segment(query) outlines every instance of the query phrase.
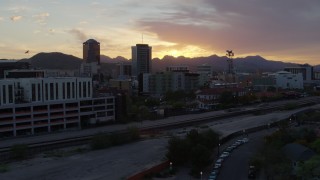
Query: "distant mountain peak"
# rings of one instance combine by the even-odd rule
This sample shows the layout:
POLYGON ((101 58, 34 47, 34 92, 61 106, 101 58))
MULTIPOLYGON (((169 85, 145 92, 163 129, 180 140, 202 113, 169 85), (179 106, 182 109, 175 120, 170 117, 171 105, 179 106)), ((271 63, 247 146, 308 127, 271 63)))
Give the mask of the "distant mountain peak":
POLYGON ((72 55, 62 54, 64 53, 58 52, 42 52, 35 55, 28 59, 24 59, 20 61, 29 62, 31 66, 31 67, 35 68, 48 69, 59 69, 66 70, 79 69, 82 59, 79 58, 72 55))
MULTIPOLYGON (((206 57, 196 57, 192 58, 181 56, 175 57, 167 55, 162 58, 163 59, 157 58, 152 59, 153 72, 161 71, 165 70, 167 66, 184 65, 189 66, 191 71, 197 71, 196 67, 200 64, 206 64, 212 66, 213 71, 224 71, 227 69, 227 65, 226 56, 221 56, 213 55, 206 57)), ((65 69, 72 70, 79 69, 80 65, 83 61, 82 59, 71 55, 64 54, 60 52, 43 52, 35 55, 28 59, 20 60, 30 63, 32 67, 36 68, 51 69, 65 69)), ((235 69, 239 72, 256 72, 257 70, 262 71, 276 71, 281 70, 285 67, 297 65, 293 63, 287 63, 279 61, 271 61, 264 58, 258 55, 254 56, 250 56, 238 58, 234 58, 234 65, 235 69)), ((116 58, 112 58, 108 56, 101 55, 100 59, 102 64, 114 64, 118 62, 131 62, 125 58, 121 56, 117 56, 116 58)))

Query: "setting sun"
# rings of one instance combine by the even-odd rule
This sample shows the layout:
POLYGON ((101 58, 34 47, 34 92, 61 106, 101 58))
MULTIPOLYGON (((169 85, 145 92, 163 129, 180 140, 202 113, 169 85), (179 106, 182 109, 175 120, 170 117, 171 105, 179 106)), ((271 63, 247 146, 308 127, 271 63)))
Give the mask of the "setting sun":
POLYGON ((170 51, 169 50, 169 54, 174 57, 177 57, 181 55, 179 52, 180 51, 174 50, 170 51))

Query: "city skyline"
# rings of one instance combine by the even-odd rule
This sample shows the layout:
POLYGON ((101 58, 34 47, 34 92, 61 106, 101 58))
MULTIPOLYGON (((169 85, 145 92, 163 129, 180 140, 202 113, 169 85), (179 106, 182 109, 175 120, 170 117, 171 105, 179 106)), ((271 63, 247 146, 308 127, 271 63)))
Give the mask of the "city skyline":
POLYGON ((314 1, 284 0, 280 2, 274 0, 266 1, 260 0, 256 1, 247 0, 240 3, 234 0, 217 1, 203 0, 196 1, 186 0, 168 0, 160 1, 152 0, 142 3, 136 0, 108 1, 68 1, 54 0, 50 1, 28 0, 20 0, 16 1, 5 1, 1 3, 0 12, 1 39, 0 46, 0 58, 17 59, 28 58, 40 52, 60 52, 73 55, 82 58, 82 43, 91 38, 95 39, 101 43, 101 54, 112 57, 123 56, 129 59, 131 55, 131 46, 143 42, 153 47, 153 57, 161 58, 165 55, 195 57, 216 54, 220 56, 225 55, 225 49, 233 49, 237 56, 260 55, 268 59, 299 63, 318 64, 318 58, 320 54, 320 38, 318 34, 320 27, 318 20, 320 16, 320 2, 314 1))

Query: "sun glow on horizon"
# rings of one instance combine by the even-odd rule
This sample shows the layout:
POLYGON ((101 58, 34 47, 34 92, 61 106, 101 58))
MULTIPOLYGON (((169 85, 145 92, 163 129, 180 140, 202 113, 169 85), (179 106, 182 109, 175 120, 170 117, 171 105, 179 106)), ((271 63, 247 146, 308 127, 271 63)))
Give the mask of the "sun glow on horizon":
POLYGON ((171 50, 173 51, 169 51, 169 55, 172 55, 170 56, 176 57, 181 56, 181 53, 180 52, 176 50, 171 50))
POLYGON ((170 47, 164 48, 164 49, 160 51, 156 51, 153 53, 154 57, 162 58, 167 55, 172 56, 176 58, 180 56, 189 57, 189 58, 198 57, 209 56, 215 54, 211 51, 209 51, 199 47, 197 46, 190 45, 176 49, 171 49, 170 47))

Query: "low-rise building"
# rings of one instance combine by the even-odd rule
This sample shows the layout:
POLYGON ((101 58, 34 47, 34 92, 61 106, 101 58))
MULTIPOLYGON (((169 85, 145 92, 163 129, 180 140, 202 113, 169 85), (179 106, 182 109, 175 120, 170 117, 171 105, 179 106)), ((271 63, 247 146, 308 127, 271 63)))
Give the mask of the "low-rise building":
POLYGON ((169 72, 189 72, 190 70, 189 71, 189 66, 183 65, 178 65, 174 66, 170 66, 166 67, 166 71, 169 72))
POLYGON ((132 90, 132 83, 131 79, 110 79, 109 84, 110 82, 110 87, 115 88, 119 90, 124 90, 130 93, 132 90))
POLYGON ((97 97, 93 98, 92 82, 91 78, 68 77, 70 78, 30 78, 10 79, 0 80, 0 137, 40 134, 40 133, 64 130, 72 128, 81 128, 99 123, 115 120, 115 105, 114 96, 97 97))
POLYGON ((295 74, 289 73, 291 72, 283 71, 279 71, 273 75, 275 79, 276 85, 277 88, 286 89, 303 89, 303 77, 301 73, 295 74))
POLYGON ((114 78, 119 79, 130 79, 130 78, 132 75, 132 65, 128 63, 121 62, 116 64, 115 75, 116 77, 114 78))
POLYGON ((254 77, 252 80, 252 85, 254 90, 263 91, 267 91, 268 88, 272 87, 276 87, 276 81, 274 77, 270 76, 261 76, 259 77, 254 77))
POLYGON ((24 62, 13 60, 0 60, 0 79, 4 78, 4 73, 6 70, 21 69, 28 69, 30 68, 30 64, 28 62, 24 62))
POLYGON ((209 89, 206 89, 200 90, 197 92, 196 93, 196 99, 198 104, 198 108, 201 109, 209 110, 210 109, 215 109, 216 107, 220 102, 220 100, 221 94, 227 91, 231 92, 233 97, 236 99, 238 97, 246 95, 246 90, 242 88, 213 88, 209 89))
POLYGON ((180 90, 187 91, 191 91, 195 90, 199 88, 199 84, 198 82, 199 78, 199 74, 195 73, 183 72, 178 71, 176 72, 160 72, 153 74, 144 74, 143 77, 143 89, 144 93, 147 93, 151 95, 162 95, 166 93, 168 91, 176 91, 180 90))
POLYGON ((284 72, 285 71, 289 72, 293 74, 302 74, 303 77, 303 81, 307 82, 307 83, 313 80, 314 80, 314 73, 313 66, 307 65, 309 64, 303 64, 305 65, 300 65, 296 67, 288 67, 284 68, 284 72))
POLYGON ((197 72, 199 75, 199 85, 201 86, 205 86, 209 84, 210 79, 212 76, 212 67, 210 65, 202 64, 203 65, 198 65, 197 68, 197 72))

